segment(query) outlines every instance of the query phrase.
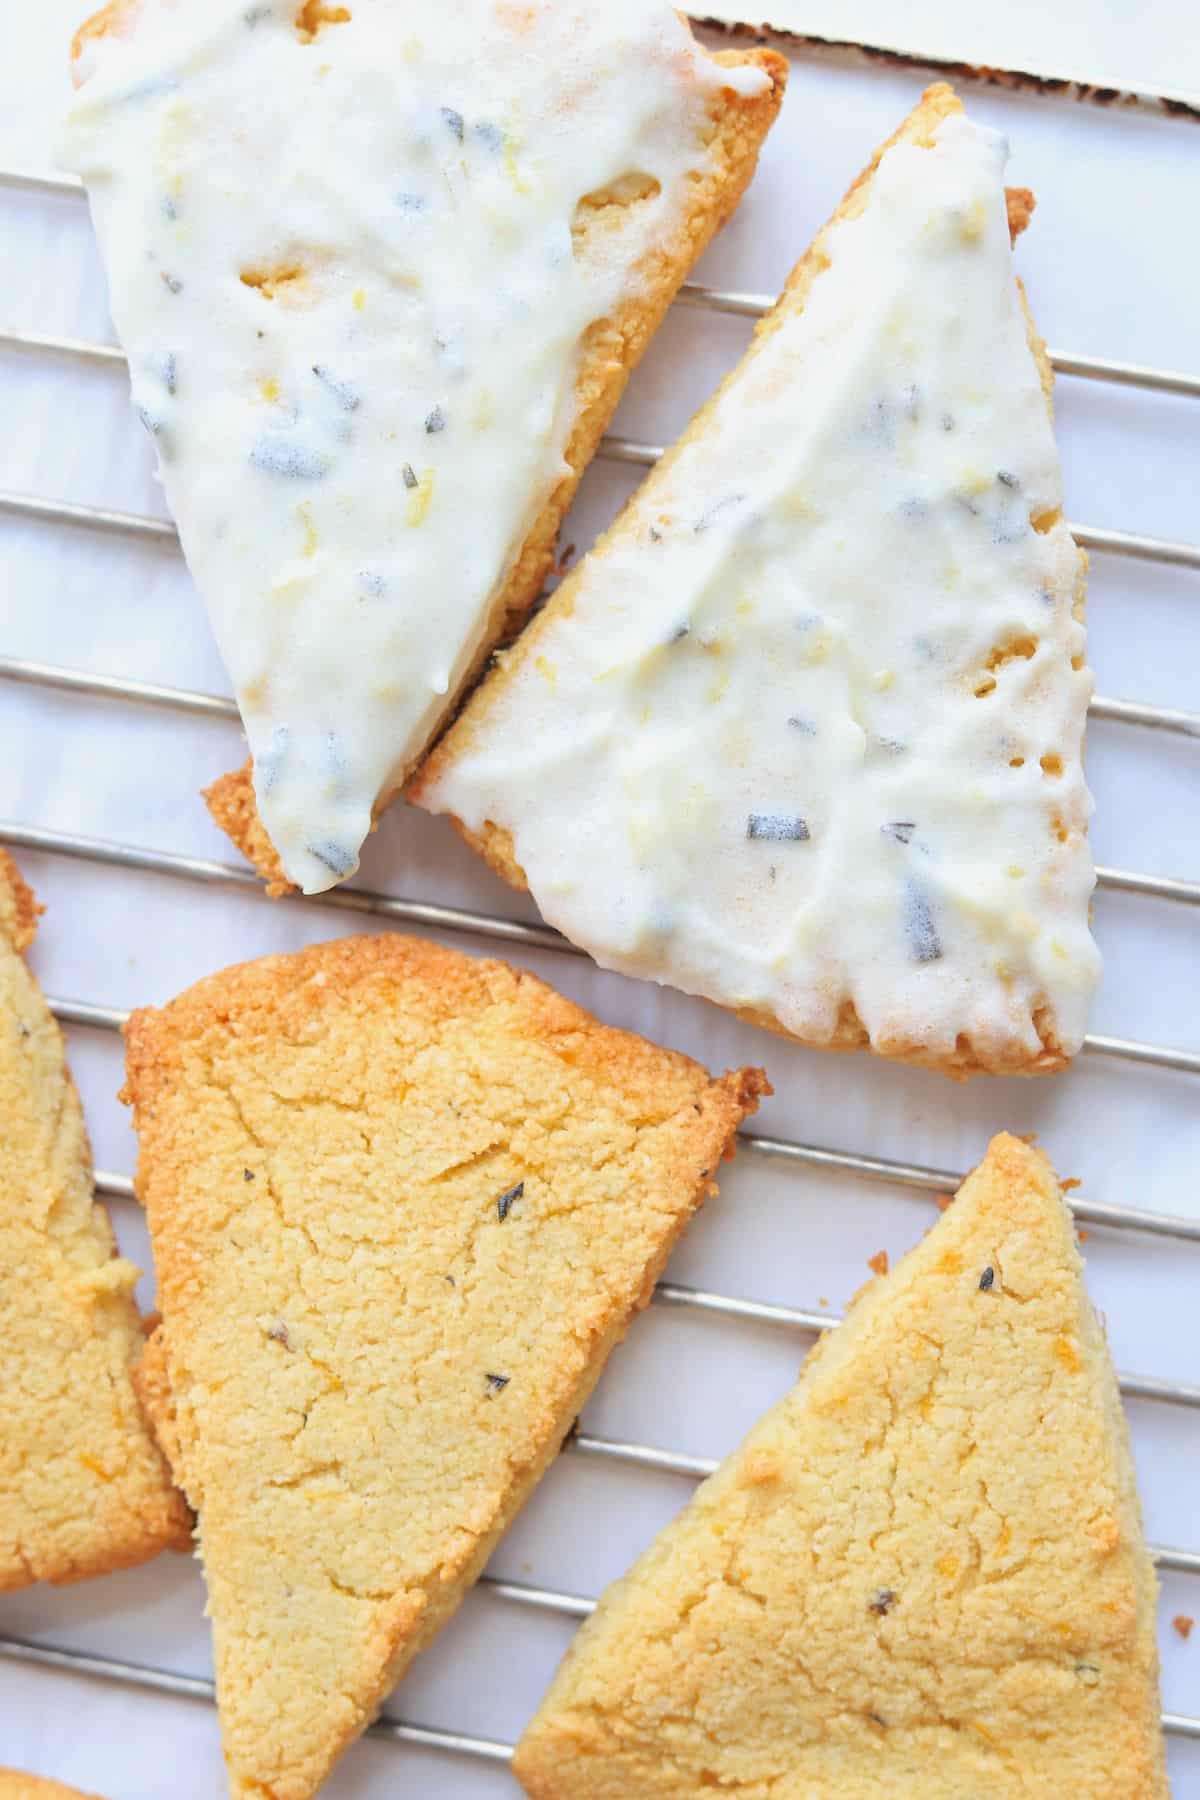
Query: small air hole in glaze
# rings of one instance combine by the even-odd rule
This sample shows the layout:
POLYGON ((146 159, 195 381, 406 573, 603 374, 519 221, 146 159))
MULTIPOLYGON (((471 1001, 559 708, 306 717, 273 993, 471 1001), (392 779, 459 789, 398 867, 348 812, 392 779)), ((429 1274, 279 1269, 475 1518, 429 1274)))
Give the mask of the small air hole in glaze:
POLYGON ((1030 520, 1033 530, 1039 534, 1043 535, 1051 531, 1060 521, 1062 517, 1061 508, 1052 508, 1033 515, 1030 520))
POLYGON ((269 269, 249 269, 241 271, 240 278, 242 284, 257 291, 266 299, 274 299, 281 296, 284 290, 304 281, 307 273, 300 263, 288 263, 269 269))
POLYGON ((608 215, 613 222, 635 205, 656 198, 661 192, 661 184, 655 176, 642 171, 630 171, 582 197, 577 204, 572 225, 572 235, 576 244, 603 215, 608 215))
POLYGON ((351 15, 349 9, 343 6, 332 6, 325 4, 323 0, 305 0, 296 14, 294 22, 297 35, 303 43, 312 43, 325 27, 350 21, 351 15))
POLYGON ((1040 765, 1044 774, 1051 778, 1059 778, 1063 773, 1063 762, 1061 756, 1055 752, 1047 752, 1040 758, 1040 765))
POLYGON ((1017 756, 1010 759, 1009 766, 1014 769, 1023 767, 1026 759, 1022 756, 1017 756))

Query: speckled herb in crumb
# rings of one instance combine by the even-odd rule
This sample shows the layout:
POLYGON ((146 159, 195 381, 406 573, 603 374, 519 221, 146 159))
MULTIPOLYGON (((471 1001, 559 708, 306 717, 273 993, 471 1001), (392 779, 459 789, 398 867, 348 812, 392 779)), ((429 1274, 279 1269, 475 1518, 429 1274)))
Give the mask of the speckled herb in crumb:
POLYGON ((263 434, 250 453, 250 462, 263 471, 292 479, 313 480, 322 478, 328 470, 328 459, 318 452, 287 438, 263 434))
POLYGON ((253 28, 265 19, 271 16, 272 10, 271 5, 256 5, 248 8, 243 14, 243 22, 248 28, 253 28))
POLYGON ((250 1168, 243 1168, 243 1178, 246 1183, 255 1181, 255 1174, 250 1168))
POLYGON ((463 143, 464 135, 464 120, 462 114, 450 107, 444 106, 440 109, 443 118, 452 133, 459 143, 463 143))
POLYGON ((662 541, 663 534, 656 526, 650 525, 648 529, 648 534, 651 541, 656 543, 662 541))
POLYGON ((884 824, 881 828, 882 833, 904 844, 911 842, 916 829, 915 821, 894 821, 884 824))
POLYGON ((418 488, 419 483, 418 478, 410 463, 405 462, 402 469, 402 474, 405 487, 410 490, 418 488))
POLYGON ((361 570, 358 575, 358 582, 361 591, 373 598, 380 598, 385 594, 387 585, 383 576, 377 572, 368 570, 361 570))
POLYGON ((913 960, 921 964, 937 961, 943 957, 943 947, 935 926, 931 905, 927 895, 918 883, 911 879, 905 882, 903 915, 905 932, 913 960))
POLYGON ((160 278, 171 294, 177 294, 182 291, 183 284, 178 278, 166 271, 160 271, 160 278))
POLYGON ((887 1728, 886 1720, 882 1716, 873 1711, 868 1713, 868 1718, 883 1729, 887 1728))
POLYGON ((513 1205, 523 1197, 524 1189, 524 1184, 522 1180, 498 1196, 497 1203, 498 1218, 501 1223, 505 1222, 513 1205))
POLYGON ((309 843, 306 847, 310 854, 336 874, 341 876, 349 873, 355 868, 355 858, 353 854, 330 839, 309 843))
POLYGON ((980 1277, 978 1285, 980 1291, 986 1291, 991 1290, 994 1284, 995 1276, 995 1272, 993 1267, 989 1265, 985 1267, 980 1277))
POLYGON ((427 434, 436 434, 445 430, 447 421, 441 405, 435 405, 425 417, 424 427, 427 434))
POLYGON ((799 815, 764 814, 755 813, 748 816, 746 836, 750 839, 777 842, 789 841, 798 842, 807 841, 811 836, 805 819, 799 815))
POLYGON ((410 191, 401 191, 395 195, 395 203, 401 211, 410 214, 416 214, 426 211, 428 207, 428 203, 424 196, 410 191))
POLYGON ((894 1591, 887 1587, 881 1587, 874 1591, 869 1600, 868 1605, 871 1612, 879 1616, 885 1616, 896 1601, 897 1597, 894 1591))
POLYGON ((486 1371, 485 1378, 489 1390, 493 1392, 500 1392, 508 1385, 511 1378, 509 1376, 486 1371))
POLYGON ((941 424, 943 431, 949 433, 955 429, 955 421, 953 415, 948 412, 944 412, 941 417, 941 424))
POLYGON ((361 396, 351 384, 334 378, 324 366, 315 364, 311 366, 313 373, 337 400, 340 406, 347 411, 357 410, 361 402, 361 396))

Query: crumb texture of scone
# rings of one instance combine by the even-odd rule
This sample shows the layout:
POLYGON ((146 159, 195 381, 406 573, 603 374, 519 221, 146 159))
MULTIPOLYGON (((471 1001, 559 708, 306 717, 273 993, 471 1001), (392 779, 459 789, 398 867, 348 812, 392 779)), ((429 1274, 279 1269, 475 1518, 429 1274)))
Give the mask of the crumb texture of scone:
POLYGON ((319 892, 352 873, 373 819, 418 761, 498 641, 518 628, 543 585, 560 521, 636 362, 687 272, 740 199, 783 94, 787 60, 765 48, 708 53, 667 0, 538 0, 517 7, 504 0, 362 0, 345 7, 287 0, 215 0, 200 9, 164 0, 116 0, 76 35, 68 153, 87 182, 117 329, 129 356, 135 407, 156 446, 164 488, 234 685, 252 761, 209 792, 210 810, 270 882, 319 892))
POLYGON ((0 1800, 99 1800, 98 1796, 89 1794, 51 1779, 9 1769, 0 1769, 0 1800))
POLYGON ((1092 684, 1083 628, 1085 560, 1063 520, 1061 474, 1050 414, 1051 369, 1013 273, 1011 239, 1028 224, 1033 196, 1004 186, 1005 140, 968 119, 951 88, 936 85, 873 159, 795 269, 747 354, 484 683, 408 786, 411 799, 451 818, 503 877, 532 891, 545 917, 604 966, 670 984, 818 1048, 872 1051, 951 1074, 1053 1072, 1079 1050, 1100 965, 1088 920, 1094 880, 1081 749, 1092 684))
POLYGON ((559 1447, 631 1316, 647 1301, 674 1240, 708 1193, 739 1122, 768 1088, 759 1070, 712 1078, 691 1060, 599 1023, 526 973, 392 935, 349 939, 233 968, 201 982, 161 1010, 135 1012, 127 1029, 127 1087, 139 1140, 138 1184, 153 1238, 162 1321, 147 1347, 141 1391, 195 1511, 208 1588, 224 1746, 234 1795, 305 1800, 478 1574, 491 1547, 559 1447))
POLYGON ((106 1213, 94 1202, 89 1148, 78 1098, 66 1066, 62 1036, 21 954, 32 939, 39 908, 12 861, 0 851, 0 1387, 5 1397, 0 1435, 0 1592, 40 1581, 67 1582, 140 1563, 165 1547, 186 1545, 190 1523, 138 1403, 130 1374, 143 1342, 133 1293, 138 1271, 117 1253, 106 1213))
POLYGON ((923 1242, 857 1296, 844 1323, 819 1341, 789 1397, 768 1413, 585 1623, 516 1752, 515 1771, 533 1800, 695 1800, 714 1791, 748 1800, 1113 1800, 1168 1800, 1157 1682, 1154 1575, 1144 1544, 1127 1434, 1103 1333, 1086 1296, 1072 1222, 1046 1157, 1020 1140, 1001 1135, 923 1242))

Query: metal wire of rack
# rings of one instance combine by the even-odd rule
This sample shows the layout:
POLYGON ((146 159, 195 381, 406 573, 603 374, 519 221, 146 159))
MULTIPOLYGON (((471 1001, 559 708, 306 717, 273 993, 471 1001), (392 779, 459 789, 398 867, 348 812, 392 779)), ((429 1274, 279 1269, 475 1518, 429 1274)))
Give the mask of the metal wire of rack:
MULTIPOLYGON (((248 868, 0 820, 0 842, 92 863, 262 895, 262 885, 248 868)), ((573 955, 583 954, 550 927, 352 887, 319 895, 316 904, 573 955)), ((237 706, 229 697, 87 672, 23 658, 1 657, 0 680, 222 720, 237 720, 237 706)), ((739 1147, 754 1154, 932 1195, 954 1189, 963 1177, 954 1172, 742 1131, 739 1147)), ((143 1689, 213 1703, 214 1685, 206 1679, 110 1657, 0 1636, 0 1655, 24 1663, 98 1677, 143 1689)), ((169 520, 30 495, 0 492, 0 513, 53 525, 83 527, 177 548, 177 532, 169 520)), ((837 1324, 836 1316, 810 1308, 786 1307, 663 1281, 655 1288, 654 1303, 816 1334, 837 1324)), ((1049 358, 1059 375, 1200 399, 1200 376, 1053 349, 1049 358)), ((575 1430, 563 1448, 575 1453, 703 1480, 717 1465, 712 1460, 575 1430)), ((1079 1223, 1200 1243, 1200 1219, 1082 1199, 1072 1193, 1067 1199, 1079 1223)), ((416 1724, 384 1715, 369 1728, 371 1736, 495 1763, 507 1763, 514 1746, 497 1739, 416 1724)), ((1200 546, 1111 529, 1072 524, 1075 540, 1091 551, 1187 569, 1200 569, 1200 546)), ((127 361, 118 346, 28 332, 0 332, 0 351, 58 357, 123 371, 127 361)), ((1092 718, 1200 739, 1200 714, 1099 695, 1092 702, 1092 718)), ((581 1621, 596 1603, 578 1594, 484 1575, 479 1584, 501 1601, 581 1621)), ((1200 904, 1200 882, 1100 867, 1098 887, 1191 906, 1200 904)), ((1093 1034, 1084 1043, 1088 1052, 1200 1075, 1200 1053, 1093 1034)), ((757 319, 774 304, 771 296, 686 284, 678 304, 757 319)), ((1118 1380, 1126 1398, 1200 1408, 1200 1388, 1124 1372, 1118 1380)), ((79 197, 85 190, 77 177, 0 167, 0 186, 47 195, 79 197)), ((119 1031, 127 1014, 92 1002, 52 998, 51 1007, 61 1022, 106 1031, 119 1031)), ((608 435, 598 453, 620 463, 650 467, 663 453, 660 445, 608 435)), ((1152 1544, 1150 1554, 1161 1571, 1200 1575, 1200 1550, 1152 1544)), ((112 1200, 134 1199, 131 1178, 98 1169, 95 1191, 112 1200)), ((1165 1711, 1162 1729, 1172 1735, 1200 1741, 1200 1717, 1165 1711)))

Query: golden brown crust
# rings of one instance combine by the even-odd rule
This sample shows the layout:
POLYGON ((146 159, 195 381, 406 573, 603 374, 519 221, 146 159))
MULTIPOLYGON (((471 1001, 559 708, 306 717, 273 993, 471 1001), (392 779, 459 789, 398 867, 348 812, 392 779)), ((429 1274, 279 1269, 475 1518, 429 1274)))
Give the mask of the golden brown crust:
POLYGON ((135 1012, 127 1028, 128 1083, 140 1145, 138 1181, 153 1237, 163 1323, 147 1344, 139 1379, 148 1407, 196 1513, 209 1588, 223 1729, 235 1794, 303 1800, 372 1715, 384 1693, 455 1608, 507 1524, 556 1452, 635 1311, 647 1302, 674 1240, 709 1191, 739 1122, 768 1088, 759 1070, 712 1079, 689 1059, 603 1026, 528 974, 419 941, 391 937, 349 939, 233 968, 200 983, 162 1010, 135 1012))
POLYGON ((1158 1706, 1154 1574, 1145 1550, 1126 1430, 1102 1333, 1084 1292, 1071 1222, 1047 1159, 1018 1139, 1001 1135, 933 1230, 892 1272, 868 1284, 807 1360, 798 1387, 765 1417, 598 1607, 577 1638, 515 1754, 514 1771, 535 1800, 694 1800, 713 1789, 748 1800, 951 1799, 986 1793, 990 1800, 1167 1800, 1158 1706))
POLYGON ((0 1800, 101 1800, 98 1796, 88 1794, 53 1780, 10 1769, 0 1769, 0 1800))
MULTIPOLYGON (((515 634, 525 622, 552 565, 559 527, 631 374, 679 288, 715 233, 733 213, 754 171, 761 146, 781 104, 788 73, 787 59, 771 49, 721 50, 711 59, 727 68, 758 67, 770 77, 769 89, 751 96, 726 87, 712 113, 708 174, 690 186, 686 213, 673 238, 648 252, 638 264, 639 290, 609 317, 595 321, 586 334, 576 389, 576 415, 564 454, 567 468, 539 514, 489 615, 476 659, 429 736, 431 743, 479 676, 497 644, 515 634)), ((203 793, 212 817, 264 878, 273 897, 291 890, 279 858, 257 815, 251 762, 221 777, 203 793)), ((89 40, 114 32, 127 36, 136 23, 138 0, 115 0, 81 27, 72 44, 72 58, 78 60, 89 40)), ((580 228, 584 231, 609 229, 600 210, 580 228)), ((378 801, 377 815, 394 795, 386 794, 378 801)))
MULTIPOLYGON (((825 246, 831 228, 863 211, 871 180, 884 154, 900 141, 928 147, 942 120, 964 109, 950 85, 938 82, 927 89, 916 107, 855 178, 833 215, 789 274, 775 307, 760 321, 745 359, 731 371, 657 465, 665 479, 684 449, 703 436, 727 389, 739 378, 743 367, 785 322, 803 308, 812 285, 827 265, 825 246)), ((501 654, 493 671, 406 785, 406 796, 417 805, 459 754, 487 731, 489 718, 519 666, 535 655, 543 633, 572 611, 579 574, 570 575, 510 651, 501 654)), ((882 1039, 871 1047, 879 1054, 963 1080, 977 1073, 1033 1075, 1062 1071, 1069 1062, 1059 1043, 1054 1020, 1043 1007, 1036 1020, 1041 1048, 1031 1056, 1018 1048, 999 1053, 991 1049, 984 1052, 968 1038, 960 1038, 951 1055, 932 1054, 918 1042, 882 1039)), ((476 831, 452 815, 453 826, 499 877, 521 891, 528 887, 508 829, 488 820, 476 831)), ((851 1002, 844 1003, 833 1033, 819 1048, 852 1053, 871 1042, 851 1002)), ((1013 239, 1027 226, 1036 202, 1028 189, 1008 189, 1008 224, 1013 239)), ((1044 343, 1035 330, 1020 282, 1029 340, 1050 409, 1053 374, 1044 343)), ((780 1036, 794 1038, 769 1010, 739 1009, 737 1015, 780 1036)), ((598 557, 623 533, 627 507, 600 538, 588 555, 598 557)), ((1082 553, 1075 615, 1081 618, 1086 561, 1082 553)))
POLYGON ((0 1380, 5 1398, 5 1425, 0 1437, 0 1592, 38 1581, 67 1582, 135 1564, 186 1539, 185 1508, 170 1483, 135 1397, 129 1371, 142 1343, 133 1291, 138 1271, 117 1254, 106 1213, 94 1203, 88 1142, 77 1094, 67 1069, 62 1036, 19 952, 32 937, 39 906, 9 858, 0 853, 0 1313, 0 1380))

